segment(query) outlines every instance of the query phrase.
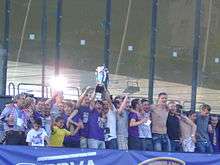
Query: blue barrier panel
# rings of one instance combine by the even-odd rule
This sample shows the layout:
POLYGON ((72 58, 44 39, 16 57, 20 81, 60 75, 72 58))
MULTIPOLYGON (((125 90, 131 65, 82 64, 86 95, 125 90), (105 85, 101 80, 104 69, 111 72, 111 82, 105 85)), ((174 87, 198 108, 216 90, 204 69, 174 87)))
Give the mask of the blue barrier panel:
POLYGON ((129 151, 107 150, 81 149, 58 148, 42 147, 11 146, 1 145, 0 148, 0 165, 148 165, 152 164, 175 165, 220 165, 220 154, 208 154, 186 153, 177 153, 155 152, 129 151))

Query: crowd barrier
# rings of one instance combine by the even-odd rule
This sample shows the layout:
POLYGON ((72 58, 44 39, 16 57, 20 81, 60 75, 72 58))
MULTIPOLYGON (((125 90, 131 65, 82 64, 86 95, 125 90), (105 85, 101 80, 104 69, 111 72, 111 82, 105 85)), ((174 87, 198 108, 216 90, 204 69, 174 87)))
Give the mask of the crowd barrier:
POLYGON ((130 151, 108 150, 81 149, 60 148, 40 147, 17 146, 12 146, 0 145, 0 165, 152 165, 160 165, 158 164, 167 165, 220 165, 220 154, 210 154, 188 153, 178 153, 156 152, 130 151))

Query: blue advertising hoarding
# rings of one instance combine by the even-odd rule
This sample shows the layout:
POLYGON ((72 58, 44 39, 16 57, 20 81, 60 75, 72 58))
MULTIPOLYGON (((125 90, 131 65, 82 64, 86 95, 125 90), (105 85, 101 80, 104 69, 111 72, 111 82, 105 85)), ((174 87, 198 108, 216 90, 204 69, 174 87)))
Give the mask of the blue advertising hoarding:
POLYGON ((0 165, 148 165, 152 164, 175 165, 220 165, 220 154, 208 154, 186 153, 177 153, 155 152, 131 151, 105 150, 81 149, 58 148, 42 147, 37 147, 15 146, 10 146, 2 145, 0 148, 0 165))

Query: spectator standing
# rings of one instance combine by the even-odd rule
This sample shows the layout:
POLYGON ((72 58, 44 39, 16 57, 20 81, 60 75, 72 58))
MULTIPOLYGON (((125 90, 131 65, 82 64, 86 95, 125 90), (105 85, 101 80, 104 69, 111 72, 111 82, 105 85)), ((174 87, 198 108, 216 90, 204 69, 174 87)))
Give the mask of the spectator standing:
POLYGON ((196 121, 197 128, 196 139, 196 146, 197 152, 206 153, 212 153, 213 151, 212 145, 210 140, 209 137, 209 114, 211 110, 211 107, 209 105, 205 104, 203 104, 200 108, 200 113, 197 114, 196 121))
POLYGON ((181 134, 180 129, 180 124, 179 117, 177 111, 175 102, 170 102, 168 105, 169 108, 169 112, 167 122, 167 131, 170 141, 171 147, 171 151, 174 152, 180 152, 182 151, 182 147, 180 139, 181 134))
POLYGON ((169 110, 168 106, 167 105, 167 99, 168 97, 166 93, 160 93, 158 96, 158 102, 156 105, 152 105, 151 108, 152 127, 152 134, 154 150, 157 151, 169 151, 171 150, 169 138, 167 134, 167 126, 166 126, 169 110))
POLYGON ((219 143, 220 137, 220 131, 218 117, 217 115, 211 115, 210 118, 210 125, 211 129, 209 133, 210 140, 213 148, 214 152, 220 152, 220 141, 219 143))
POLYGON ((45 146, 45 140, 48 145, 49 143, 49 141, 48 136, 46 132, 42 127, 42 123, 41 118, 40 120, 39 118, 35 120, 33 124, 33 128, 27 133, 26 143, 27 142, 29 146, 45 146))
POLYGON ((137 150, 141 150, 141 143, 139 137, 139 125, 143 124, 143 123, 147 122, 148 118, 144 118, 140 120, 138 116, 140 116, 139 112, 141 109, 141 101, 138 99, 133 99, 131 102, 132 112, 129 113, 128 120, 128 126, 129 124, 128 131, 128 148, 130 149, 137 150))
POLYGON ((88 122, 89 131, 88 138, 88 146, 89 148, 98 149, 105 149, 105 143, 104 139, 105 137, 104 132, 106 121, 107 120, 105 112, 103 110, 103 105, 102 101, 97 100, 95 103, 94 109, 90 112, 88 122))
POLYGON ((130 107, 129 106, 127 103, 129 102, 128 100, 128 96, 124 96, 126 97, 124 99, 120 98, 116 98, 114 101, 114 104, 117 110, 117 123, 116 121, 117 127, 117 135, 118 149, 121 150, 128 150, 128 116, 130 107))
POLYGON ((148 100, 144 99, 141 100, 142 106, 139 113, 140 115, 139 119, 141 120, 145 118, 149 119, 147 120, 148 121, 139 125, 139 136, 141 144, 141 150, 146 151, 152 151, 153 149, 152 138, 151 127, 150 110, 150 106, 148 100))
POLYGON ((28 130, 28 124, 29 118, 27 112, 23 110, 25 107, 25 98, 26 96, 22 94, 18 94, 20 95, 15 96, 15 103, 13 103, 5 107, 0 116, 0 119, 3 121, 4 125, 4 129, 6 136, 5 143, 11 145, 26 145, 26 141, 25 143, 26 137, 26 133, 28 130))
POLYGON ((106 135, 105 144, 107 149, 118 149, 117 139, 116 128, 116 123, 117 111, 115 107, 112 103, 112 101, 111 99, 108 91, 106 91, 106 97, 104 101, 103 99, 103 105, 104 113, 106 113, 107 120, 106 125, 105 131, 106 135))
POLYGON ((184 152, 194 152, 195 150, 196 134, 196 130, 197 128, 195 123, 196 117, 196 113, 193 111, 189 111, 188 113, 187 111, 187 116, 181 114, 180 119, 180 125, 181 135, 182 147, 184 152))
POLYGON ((81 96, 80 96, 76 106, 77 110, 78 109, 80 117, 83 123, 83 127, 84 128, 80 129, 80 137, 81 135, 80 142, 80 148, 88 148, 88 143, 89 127, 88 123, 89 119, 89 115, 92 110, 93 106, 91 103, 91 102, 90 98, 88 94, 90 89, 90 87, 87 87, 86 89, 81 96))
POLYGON ((44 128, 49 138, 51 135, 52 129, 51 131, 52 125, 52 119, 50 113, 51 109, 50 104, 49 105, 46 101, 41 110, 41 114, 40 118, 42 121, 42 128, 44 128))
POLYGON ((83 124, 81 119, 78 113, 77 114, 78 110, 74 109, 73 104, 71 102, 67 102, 65 107, 66 117, 67 115, 66 129, 70 131, 73 134, 69 136, 65 136, 63 145, 66 147, 80 148, 80 134, 79 132, 82 127, 83 129, 83 124))
POLYGON ((52 99, 51 115, 52 119, 56 119, 58 116, 62 116, 62 115, 64 111, 63 100, 64 100, 63 93, 64 92, 58 91, 58 93, 57 91, 52 99))
POLYGON ((63 128, 64 124, 64 119, 62 117, 58 116, 55 120, 54 122, 52 131, 50 139, 50 146, 57 147, 62 147, 63 145, 64 137, 66 136, 70 136, 71 134, 71 132, 63 128))

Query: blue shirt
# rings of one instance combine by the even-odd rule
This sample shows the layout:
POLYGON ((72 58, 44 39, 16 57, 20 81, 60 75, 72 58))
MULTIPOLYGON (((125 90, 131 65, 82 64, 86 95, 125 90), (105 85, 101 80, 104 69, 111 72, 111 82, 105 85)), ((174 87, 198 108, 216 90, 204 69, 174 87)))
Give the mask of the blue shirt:
POLYGON ((205 117, 201 116, 201 114, 197 114, 196 122, 197 128, 197 141, 201 141, 203 142, 205 141, 207 142, 211 141, 209 139, 208 128, 209 120, 209 116, 205 117))

